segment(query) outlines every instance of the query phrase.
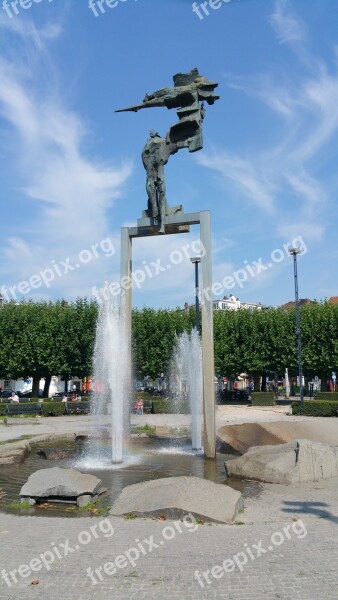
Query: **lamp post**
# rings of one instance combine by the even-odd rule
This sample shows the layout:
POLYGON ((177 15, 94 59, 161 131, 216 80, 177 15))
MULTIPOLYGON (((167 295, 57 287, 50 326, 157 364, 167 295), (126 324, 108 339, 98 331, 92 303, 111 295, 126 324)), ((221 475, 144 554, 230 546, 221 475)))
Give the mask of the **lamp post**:
POLYGON ((4 298, 1 292, 0 293, 0 308, 3 306, 4 302, 4 298))
POLYGON ((297 339, 298 359, 299 384, 300 390, 300 395, 301 415, 304 411, 304 401, 303 380, 302 357, 301 337, 300 320, 299 298, 298 291, 298 282, 297 261, 297 257, 301 252, 300 248, 295 247, 290 249, 289 250, 289 254, 293 256, 294 266, 294 275, 295 295, 296 317, 296 335, 297 339))
POLYGON ((190 259, 191 261, 195 266, 195 327, 198 332, 199 330, 199 275, 198 266, 201 261, 201 257, 195 257, 190 259))

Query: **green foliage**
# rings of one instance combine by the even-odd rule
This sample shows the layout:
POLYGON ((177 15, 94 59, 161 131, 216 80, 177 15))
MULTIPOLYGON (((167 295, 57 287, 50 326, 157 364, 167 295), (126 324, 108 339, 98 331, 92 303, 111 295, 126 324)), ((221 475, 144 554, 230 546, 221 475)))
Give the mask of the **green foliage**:
MULTIPOLYGON (((242 371, 252 375, 267 373, 283 373, 287 365, 290 375, 297 375, 297 350, 295 330, 295 309, 289 310, 270 308, 252 312, 245 309, 237 311, 216 311, 214 318, 215 354, 215 370, 217 374, 233 377, 242 371)), ((338 370, 338 305, 326 302, 322 303, 314 302, 301 308, 301 323, 303 368, 305 375, 310 376, 317 374, 325 378, 333 370, 338 370)))
POLYGON ((0 415, 5 415, 6 413, 7 404, 3 403, 0 403, 0 415))
POLYGON ((275 401, 274 394, 273 392, 252 392, 251 397, 252 402, 252 406, 270 406, 275 405, 275 401))
POLYGON ((132 318, 132 340, 133 362, 135 375, 140 378, 147 376, 155 379, 159 376, 161 372, 167 373, 172 356, 176 338, 176 336, 186 330, 190 331, 194 324, 194 312, 191 311, 187 313, 181 309, 171 310, 145 308, 142 310, 133 309, 132 318))
POLYGON ((97 314, 97 306, 95 302, 84 299, 79 299, 72 303, 63 301, 51 302, 24 302, 17 304, 13 302, 7 303, 0 309, 0 373, 2 377, 12 379, 29 376, 33 376, 33 396, 38 394, 39 379, 43 377, 47 378, 53 375, 59 375, 84 377, 92 372, 92 362, 97 314))
POLYGON ((42 408, 42 416, 57 416, 64 415, 65 413, 65 403, 61 402, 48 402, 44 401, 41 406, 42 408))
MULTIPOLYGON (((67 378, 74 376, 83 377, 91 374, 97 315, 97 304, 84 298, 71 303, 62 300, 55 302, 39 302, 5 303, 0 312, 0 376, 9 379, 33 375, 33 397, 38 395, 39 378, 57 375, 67 378)), ((245 372, 257 379, 261 374, 283 373, 288 366, 290 375, 297 375, 297 352, 295 330, 295 311, 270 308, 253 312, 243 309, 236 311, 215 311, 214 316, 215 370, 217 375, 232 377, 245 372)), ((147 376, 154 379, 162 373, 168 373, 176 337, 185 330, 190 331, 194 325, 194 308, 187 312, 179 308, 172 310, 145 308, 132 311, 132 344, 134 375, 139 378, 147 376)), ((304 375, 309 376, 320 375, 324 381, 332 370, 338 370, 338 305, 314 302, 301 308, 301 323, 304 375)))
POLYGON ((338 401, 338 392, 318 392, 317 395, 317 399, 319 400, 334 401, 338 401))
MULTIPOLYGON (((304 410, 303 414, 307 416, 328 417, 337 416, 338 412, 338 401, 312 400, 310 401, 304 401, 304 410)), ((292 402, 292 413, 295 415, 301 414, 301 407, 300 402, 292 402)))
POLYGON ((133 433, 141 434, 144 433, 151 437, 152 436, 156 435, 156 428, 157 427, 146 424, 142 426, 136 426, 132 428, 133 433))

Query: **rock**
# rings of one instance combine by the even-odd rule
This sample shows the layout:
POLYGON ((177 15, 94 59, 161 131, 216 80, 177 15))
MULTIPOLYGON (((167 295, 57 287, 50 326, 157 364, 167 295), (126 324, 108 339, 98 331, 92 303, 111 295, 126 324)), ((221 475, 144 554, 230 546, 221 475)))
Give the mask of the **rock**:
POLYGON ((296 417, 294 420, 275 421, 256 423, 247 423, 223 426, 218 432, 218 439, 228 444, 243 454, 251 447, 282 444, 303 439, 324 443, 333 446, 338 445, 338 419, 324 419, 320 420, 312 419, 304 421, 296 417))
POLYGON ((301 440, 279 445, 250 448, 243 456, 224 462, 228 474, 266 482, 289 484, 318 481, 331 478, 338 477, 338 448, 319 442, 307 440, 301 440))
POLYGON ((102 481, 92 475, 84 474, 73 469, 64 469, 56 467, 51 469, 44 469, 37 471, 31 475, 20 491, 20 496, 23 501, 56 500, 72 501, 82 505, 88 504, 88 502, 95 502, 99 495, 107 490, 102 487, 102 481), (86 496, 86 498, 81 500, 80 498, 86 496))
POLYGON ((240 505, 241 493, 227 486, 215 483, 195 477, 182 476, 182 477, 163 478, 144 482, 125 487, 111 509, 110 513, 117 516, 132 513, 142 516, 158 516, 163 515, 168 518, 179 518, 187 514, 191 514, 206 521, 211 521, 221 523, 232 523, 235 519, 240 505))
POLYGON ((48 448, 46 449, 41 449, 37 451, 37 454, 43 458, 47 460, 52 460, 63 459, 67 457, 69 455, 63 451, 59 449, 53 448, 48 448))
POLYGON ((74 439, 76 444, 81 444, 85 442, 89 439, 89 436, 87 435, 76 435, 74 439))
POLYGON ((25 441, 20 441, 18 442, 10 443, 0 446, 0 466, 9 466, 15 464, 20 464, 30 454, 31 450, 29 442, 25 441))

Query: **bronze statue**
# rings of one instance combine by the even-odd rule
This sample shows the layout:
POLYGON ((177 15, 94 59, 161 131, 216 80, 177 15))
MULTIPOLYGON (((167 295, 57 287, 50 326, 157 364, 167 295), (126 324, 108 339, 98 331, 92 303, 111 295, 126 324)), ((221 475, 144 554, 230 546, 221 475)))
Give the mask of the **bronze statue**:
POLYGON ((218 84, 210 81, 199 74, 198 69, 193 69, 189 74, 178 74, 173 77, 174 87, 161 89, 145 97, 143 103, 115 112, 136 112, 144 108, 159 107, 176 108, 179 122, 171 127, 165 138, 152 130, 142 153, 142 161, 147 174, 147 181, 146 186, 148 197, 148 208, 146 216, 156 219, 160 225, 159 233, 165 233, 165 217, 182 209, 182 205, 171 210, 167 205, 164 166, 168 161, 170 156, 182 148, 188 148, 189 152, 195 152, 203 148, 202 125, 205 114, 204 101, 211 105, 220 97, 215 95, 214 91, 218 84))

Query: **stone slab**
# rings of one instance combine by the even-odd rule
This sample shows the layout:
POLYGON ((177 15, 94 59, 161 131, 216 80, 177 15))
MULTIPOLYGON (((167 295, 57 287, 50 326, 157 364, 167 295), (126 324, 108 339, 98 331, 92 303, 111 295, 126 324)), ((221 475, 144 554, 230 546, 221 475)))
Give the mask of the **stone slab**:
MULTIPOLYGON (((272 422, 251 422, 239 424, 232 424, 221 427, 218 432, 218 439, 233 447, 242 454, 247 451, 250 447, 282 444, 295 440, 304 439, 321 442, 334 446, 338 445, 338 420, 303 418, 298 417, 297 420, 288 419, 283 421, 279 420, 272 422)), ((246 411, 251 411, 251 408, 246 411)))
POLYGON ((314 482, 329 478, 338 477, 338 449, 329 445, 309 440, 297 440, 286 444, 267 446, 260 446, 251 448, 241 457, 226 461, 225 465, 228 475, 233 475, 265 482, 289 484, 308 482, 314 482))
POLYGON ((89 495, 93 497, 104 492, 106 488, 103 488, 101 480, 90 474, 84 474, 74 469, 65 469, 58 467, 53 468, 38 470, 30 476, 20 491, 20 496, 30 498, 40 499, 47 498, 77 498, 83 495, 89 495))
POLYGON ((163 515, 169 518, 180 518, 187 514, 191 514, 206 521, 222 523, 232 523, 236 518, 241 502, 241 493, 227 486, 215 483, 195 477, 180 477, 164 478, 127 486, 122 492, 111 508, 111 514, 117 516, 133 513, 142 516, 158 516, 163 515))
POLYGON ((16 464, 20 464, 31 452, 31 448, 29 442, 25 441, 20 441, 16 442, 10 443, 0 446, 0 466, 8 466, 16 464))

